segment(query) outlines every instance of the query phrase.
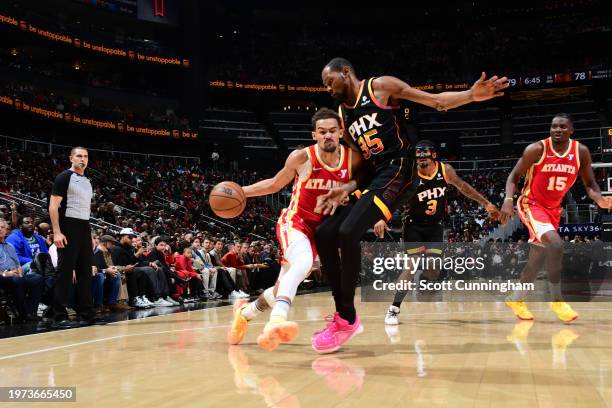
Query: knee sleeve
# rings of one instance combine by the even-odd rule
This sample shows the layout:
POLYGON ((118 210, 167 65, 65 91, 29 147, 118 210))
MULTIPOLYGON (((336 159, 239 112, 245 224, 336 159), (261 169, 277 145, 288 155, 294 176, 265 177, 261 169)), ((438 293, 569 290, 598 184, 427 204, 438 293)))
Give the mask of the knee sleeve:
POLYGON ((287 250, 285 256, 289 264, 288 269, 279 280, 279 286, 277 292, 277 297, 281 296, 293 300, 297 291, 299 285, 308 275, 312 268, 313 258, 311 245, 309 240, 305 235, 300 233, 293 241, 287 250))

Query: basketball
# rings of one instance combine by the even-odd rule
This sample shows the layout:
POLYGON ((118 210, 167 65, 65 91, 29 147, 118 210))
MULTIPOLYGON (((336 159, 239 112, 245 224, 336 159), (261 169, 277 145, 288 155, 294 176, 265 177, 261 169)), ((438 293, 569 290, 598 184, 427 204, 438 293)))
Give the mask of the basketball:
POLYGON ((223 181, 215 186, 210 193, 209 204, 214 213, 218 216, 222 218, 228 219, 236 217, 244 211, 246 204, 246 198, 242 189, 241 186, 234 182, 228 181, 223 181))

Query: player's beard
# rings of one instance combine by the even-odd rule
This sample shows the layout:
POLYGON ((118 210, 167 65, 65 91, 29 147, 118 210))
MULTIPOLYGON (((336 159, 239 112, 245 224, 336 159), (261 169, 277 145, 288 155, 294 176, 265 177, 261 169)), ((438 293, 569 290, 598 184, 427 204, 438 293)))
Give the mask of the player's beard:
POLYGON ((324 142, 322 146, 321 147, 322 150, 327 153, 332 153, 336 151, 337 147, 337 145, 332 142, 324 142))
POLYGON ((347 94, 346 90, 342 90, 341 92, 335 93, 335 95, 331 97, 335 100, 336 103, 340 104, 345 102, 347 98, 347 94))

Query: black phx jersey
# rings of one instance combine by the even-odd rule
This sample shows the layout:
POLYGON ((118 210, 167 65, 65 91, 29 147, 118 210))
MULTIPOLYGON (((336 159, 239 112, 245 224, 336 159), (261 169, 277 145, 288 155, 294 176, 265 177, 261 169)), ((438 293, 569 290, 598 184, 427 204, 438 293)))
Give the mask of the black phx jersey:
POLYGON ((414 180, 416 191, 409 203, 409 209, 405 216, 405 222, 412 223, 439 223, 444 219, 448 186, 446 179, 444 163, 436 161, 436 169, 434 174, 430 177, 425 176, 418 172, 418 177, 414 180))
POLYGON ((375 78, 363 81, 355 104, 351 109, 342 103, 339 107, 339 115, 343 122, 343 126, 360 150, 364 159, 370 161, 376 168, 400 157, 409 157, 410 144, 404 130, 403 121, 405 120, 404 113, 399 106, 386 106, 381 104, 373 94, 372 83, 375 78))

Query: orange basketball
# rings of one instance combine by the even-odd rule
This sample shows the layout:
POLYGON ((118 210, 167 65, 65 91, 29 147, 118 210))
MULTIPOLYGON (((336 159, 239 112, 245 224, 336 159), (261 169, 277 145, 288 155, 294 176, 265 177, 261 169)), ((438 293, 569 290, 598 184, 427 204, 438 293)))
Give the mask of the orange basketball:
POLYGON ((228 181, 223 181, 215 186, 212 190, 209 197, 209 204, 214 213, 219 217, 227 219, 236 217, 244 211, 246 204, 246 198, 241 186, 234 182, 228 181))

